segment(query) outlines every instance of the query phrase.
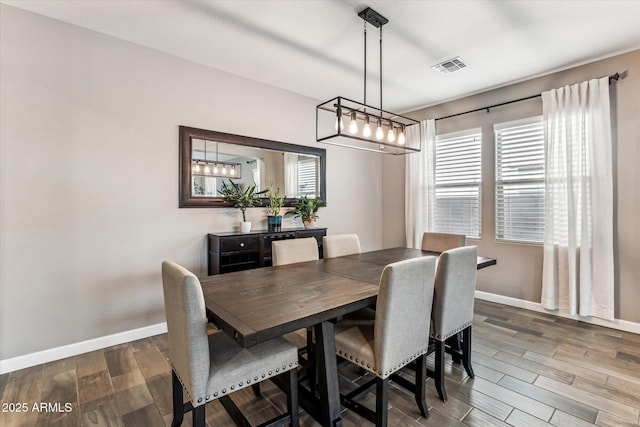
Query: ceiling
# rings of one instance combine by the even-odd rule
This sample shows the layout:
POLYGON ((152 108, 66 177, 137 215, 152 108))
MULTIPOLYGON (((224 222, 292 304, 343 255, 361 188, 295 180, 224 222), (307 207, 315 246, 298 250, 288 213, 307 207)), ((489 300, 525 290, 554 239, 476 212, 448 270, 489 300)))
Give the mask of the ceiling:
MULTIPOLYGON (((322 101, 339 95, 359 101, 363 100, 363 22, 356 14, 368 5, 390 20, 383 28, 383 105, 385 109, 402 112, 475 93, 640 48, 640 0, 612 1, 537 1, 473 0, 469 1, 353 0, 239 0, 235 1, 149 0, 0 0, 4 3, 112 36, 322 101), (442 74, 432 69, 433 65, 459 55, 470 67, 450 74, 442 74)), ((379 31, 369 24, 367 55, 367 102, 379 106, 379 31)))

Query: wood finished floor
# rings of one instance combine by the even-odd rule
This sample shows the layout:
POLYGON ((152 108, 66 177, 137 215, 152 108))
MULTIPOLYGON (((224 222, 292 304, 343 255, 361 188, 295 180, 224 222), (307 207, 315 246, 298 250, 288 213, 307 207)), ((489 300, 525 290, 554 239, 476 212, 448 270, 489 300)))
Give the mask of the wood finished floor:
MULTIPOLYGON (((431 378, 427 382, 427 401, 430 411, 429 420, 421 417, 410 394, 393 386, 390 393, 389 426, 543 426, 582 426, 586 425, 615 426, 638 425, 640 416, 640 335, 613 330, 483 301, 476 301, 474 326, 473 363, 476 376, 472 381, 459 365, 448 365, 446 384, 449 399, 447 403, 439 402, 431 378)), ((167 339, 165 334, 6 374, 0 376, 0 393, 2 405, 21 402, 28 403, 29 413, 0 413, 0 426, 163 426, 171 423, 171 386, 167 339), (71 404, 71 412, 33 412, 33 403, 52 403, 71 404)), ((255 398, 249 388, 231 395, 252 423, 259 423, 286 409, 285 396, 268 381, 262 383, 263 398, 255 398)), ((352 365, 342 364, 339 369, 341 391, 349 391, 365 380, 352 365)), ((232 422, 218 401, 207 405, 208 426, 230 426, 232 422)), ((365 426, 370 424, 351 412, 344 411, 344 426, 365 426)), ((364 403, 374 408, 375 396, 372 391, 361 397, 364 403)), ((301 426, 318 426, 311 418, 301 412, 301 426)), ((183 425, 191 425, 191 418, 188 414, 183 425)))

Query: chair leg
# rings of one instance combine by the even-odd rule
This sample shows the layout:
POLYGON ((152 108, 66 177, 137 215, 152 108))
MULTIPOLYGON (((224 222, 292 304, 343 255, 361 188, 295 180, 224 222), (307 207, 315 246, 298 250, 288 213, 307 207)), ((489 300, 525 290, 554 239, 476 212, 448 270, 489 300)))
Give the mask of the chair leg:
POLYGON ((183 387, 177 376, 172 369, 172 386, 173 414, 173 418, 172 422, 171 427, 177 427, 181 425, 183 420, 184 414, 183 387))
POLYGON ((388 398, 389 378, 382 379, 378 377, 376 379, 376 410, 375 414, 376 422, 376 427, 387 427, 388 415, 388 398))
POLYGON ((470 378, 474 378, 474 373, 471 364, 472 342, 472 326, 469 326, 463 330, 462 335, 463 333, 462 352, 463 358, 462 362, 465 369, 470 378))
POLYGON ((428 418, 429 414, 428 407, 426 403, 425 393, 426 371, 426 355, 422 355, 416 360, 415 383, 415 400, 420 412, 423 417, 428 418))
POLYGON ((262 397, 261 391, 260 388, 260 383, 255 383, 251 386, 255 396, 258 397, 262 397))
POLYGON ((296 368, 289 370, 286 374, 287 388, 286 386, 287 402, 287 410, 291 418, 290 425, 292 427, 299 427, 299 418, 298 395, 298 388, 297 369, 296 368))
POLYGON ((452 359, 454 363, 460 364, 462 359, 460 355, 462 351, 461 337, 462 333, 457 333, 448 339, 447 342, 450 346, 451 349, 452 359))
POLYGON ((193 409, 192 416, 192 422, 193 420, 192 426, 195 427, 206 427, 205 406, 204 404, 193 409))
POLYGON ((443 402, 447 402, 447 397, 444 382, 444 366, 445 344, 443 341, 435 340, 435 383, 438 394, 440 398, 443 402))
POLYGON ((307 334, 306 338, 307 344, 307 360, 312 363, 309 368, 307 376, 310 390, 314 396, 316 395, 317 383, 317 366, 316 368, 314 349, 315 345, 313 339, 313 332, 312 328, 307 328, 307 334))

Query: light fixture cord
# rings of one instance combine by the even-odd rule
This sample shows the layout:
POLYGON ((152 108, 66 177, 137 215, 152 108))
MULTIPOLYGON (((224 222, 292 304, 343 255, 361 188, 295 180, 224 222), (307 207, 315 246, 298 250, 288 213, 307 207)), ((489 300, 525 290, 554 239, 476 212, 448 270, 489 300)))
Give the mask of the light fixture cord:
POLYGON ((382 107, 383 109, 382 102, 382 24, 380 27, 380 116, 382 119, 382 107))
POLYGON ((366 114, 367 94, 367 89, 366 91, 367 85, 367 21, 363 19, 364 25, 364 102, 365 106, 364 111, 366 114))

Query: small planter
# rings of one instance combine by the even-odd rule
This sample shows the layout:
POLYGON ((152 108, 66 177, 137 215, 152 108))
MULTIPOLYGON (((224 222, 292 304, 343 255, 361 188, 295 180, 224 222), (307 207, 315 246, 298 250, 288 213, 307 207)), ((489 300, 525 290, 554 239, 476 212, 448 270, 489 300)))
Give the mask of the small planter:
POLYGON ((243 233, 249 233, 251 230, 251 222, 247 221, 244 221, 240 223, 240 231, 243 233))
POLYGON ((267 217, 268 221, 268 231, 281 231, 282 220, 282 216, 280 215, 276 216, 270 215, 267 217))
POLYGON ((303 224, 305 229, 311 229, 315 228, 316 224, 316 219, 314 218, 315 219, 303 220, 303 224))

